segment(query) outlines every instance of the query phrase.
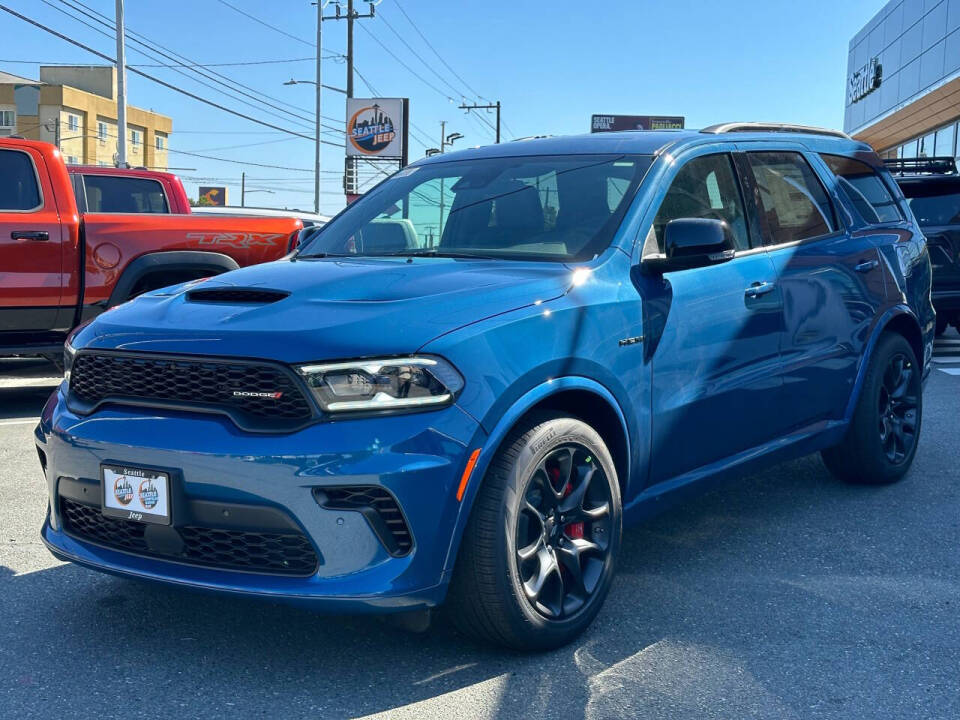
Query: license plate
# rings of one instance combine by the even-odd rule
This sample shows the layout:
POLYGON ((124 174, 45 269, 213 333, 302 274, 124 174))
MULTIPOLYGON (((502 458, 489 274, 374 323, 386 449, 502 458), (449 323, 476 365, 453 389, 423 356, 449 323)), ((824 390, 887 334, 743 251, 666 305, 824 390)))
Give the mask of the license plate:
POLYGON ((170 524, 170 477, 168 473, 128 466, 104 465, 102 469, 102 481, 103 493, 102 512, 106 516, 146 523, 163 524, 170 524))

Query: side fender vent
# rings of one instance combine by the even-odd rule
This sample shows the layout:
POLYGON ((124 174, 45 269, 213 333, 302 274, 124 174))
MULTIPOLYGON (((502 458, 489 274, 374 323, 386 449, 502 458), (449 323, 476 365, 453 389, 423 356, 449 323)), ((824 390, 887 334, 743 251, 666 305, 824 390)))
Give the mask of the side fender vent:
POLYGON ((231 288, 196 289, 187 293, 187 299, 191 302, 235 304, 268 304, 280 301, 289 296, 289 292, 268 289, 250 288, 231 288))

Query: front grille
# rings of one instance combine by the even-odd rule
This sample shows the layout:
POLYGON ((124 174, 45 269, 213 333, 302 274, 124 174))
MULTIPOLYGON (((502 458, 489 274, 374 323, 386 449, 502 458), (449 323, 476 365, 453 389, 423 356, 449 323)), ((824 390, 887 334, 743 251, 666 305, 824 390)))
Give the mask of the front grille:
POLYGON ((379 486, 344 486, 316 488, 314 492, 317 500, 324 508, 362 512, 376 535, 392 555, 401 556, 408 554, 412 547, 413 541, 407 522, 398 503, 391 493, 379 486))
POLYGON ((112 401, 128 404, 170 406, 218 411, 228 414, 243 428, 255 430, 286 429, 310 420, 314 413, 298 382, 280 366, 263 363, 153 355, 80 351, 71 370, 70 395, 81 402, 89 412, 103 402, 112 401))
POLYGON ((300 533, 263 532, 189 526, 179 527, 155 526, 155 531, 167 534, 165 541, 152 548, 146 524, 105 517, 98 508, 60 497, 61 515, 66 532, 80 539, 127 552, 217 569, 236 570, 268 574, 307 576, 315 573, 319 560, 308 539, 300 533), (170 534, 175 534, 173 544, 169 542, 170 534), (180 550, 171 552, 170 548, 178 545, 180 550), (182 543, 176 541, 177 534, 182 543))

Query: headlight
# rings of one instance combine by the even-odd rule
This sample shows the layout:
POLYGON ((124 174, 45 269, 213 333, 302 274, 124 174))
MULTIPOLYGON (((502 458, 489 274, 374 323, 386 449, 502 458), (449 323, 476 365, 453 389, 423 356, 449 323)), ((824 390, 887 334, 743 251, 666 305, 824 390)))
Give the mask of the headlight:
POLYGON ((323 410, 329 413, 430 408, 451 403, 464 384, 462 377, 450 364, 439 358, 421 356, 417 357, 363 360, 325 364, 304 365, 297 368, 323 410))

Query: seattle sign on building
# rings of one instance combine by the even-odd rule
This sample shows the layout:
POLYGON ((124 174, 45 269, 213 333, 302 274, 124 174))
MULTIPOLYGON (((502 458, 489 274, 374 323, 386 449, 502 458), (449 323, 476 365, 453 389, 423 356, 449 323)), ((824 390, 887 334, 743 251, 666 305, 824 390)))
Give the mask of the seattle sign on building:
POLYGON ((882 78, 882 66, 879 61, 879 57, 874 57, 867 63, 853 73, 849 79, 848 97, 850 103, 855 103, 862 99, 881 86, 882 78))

